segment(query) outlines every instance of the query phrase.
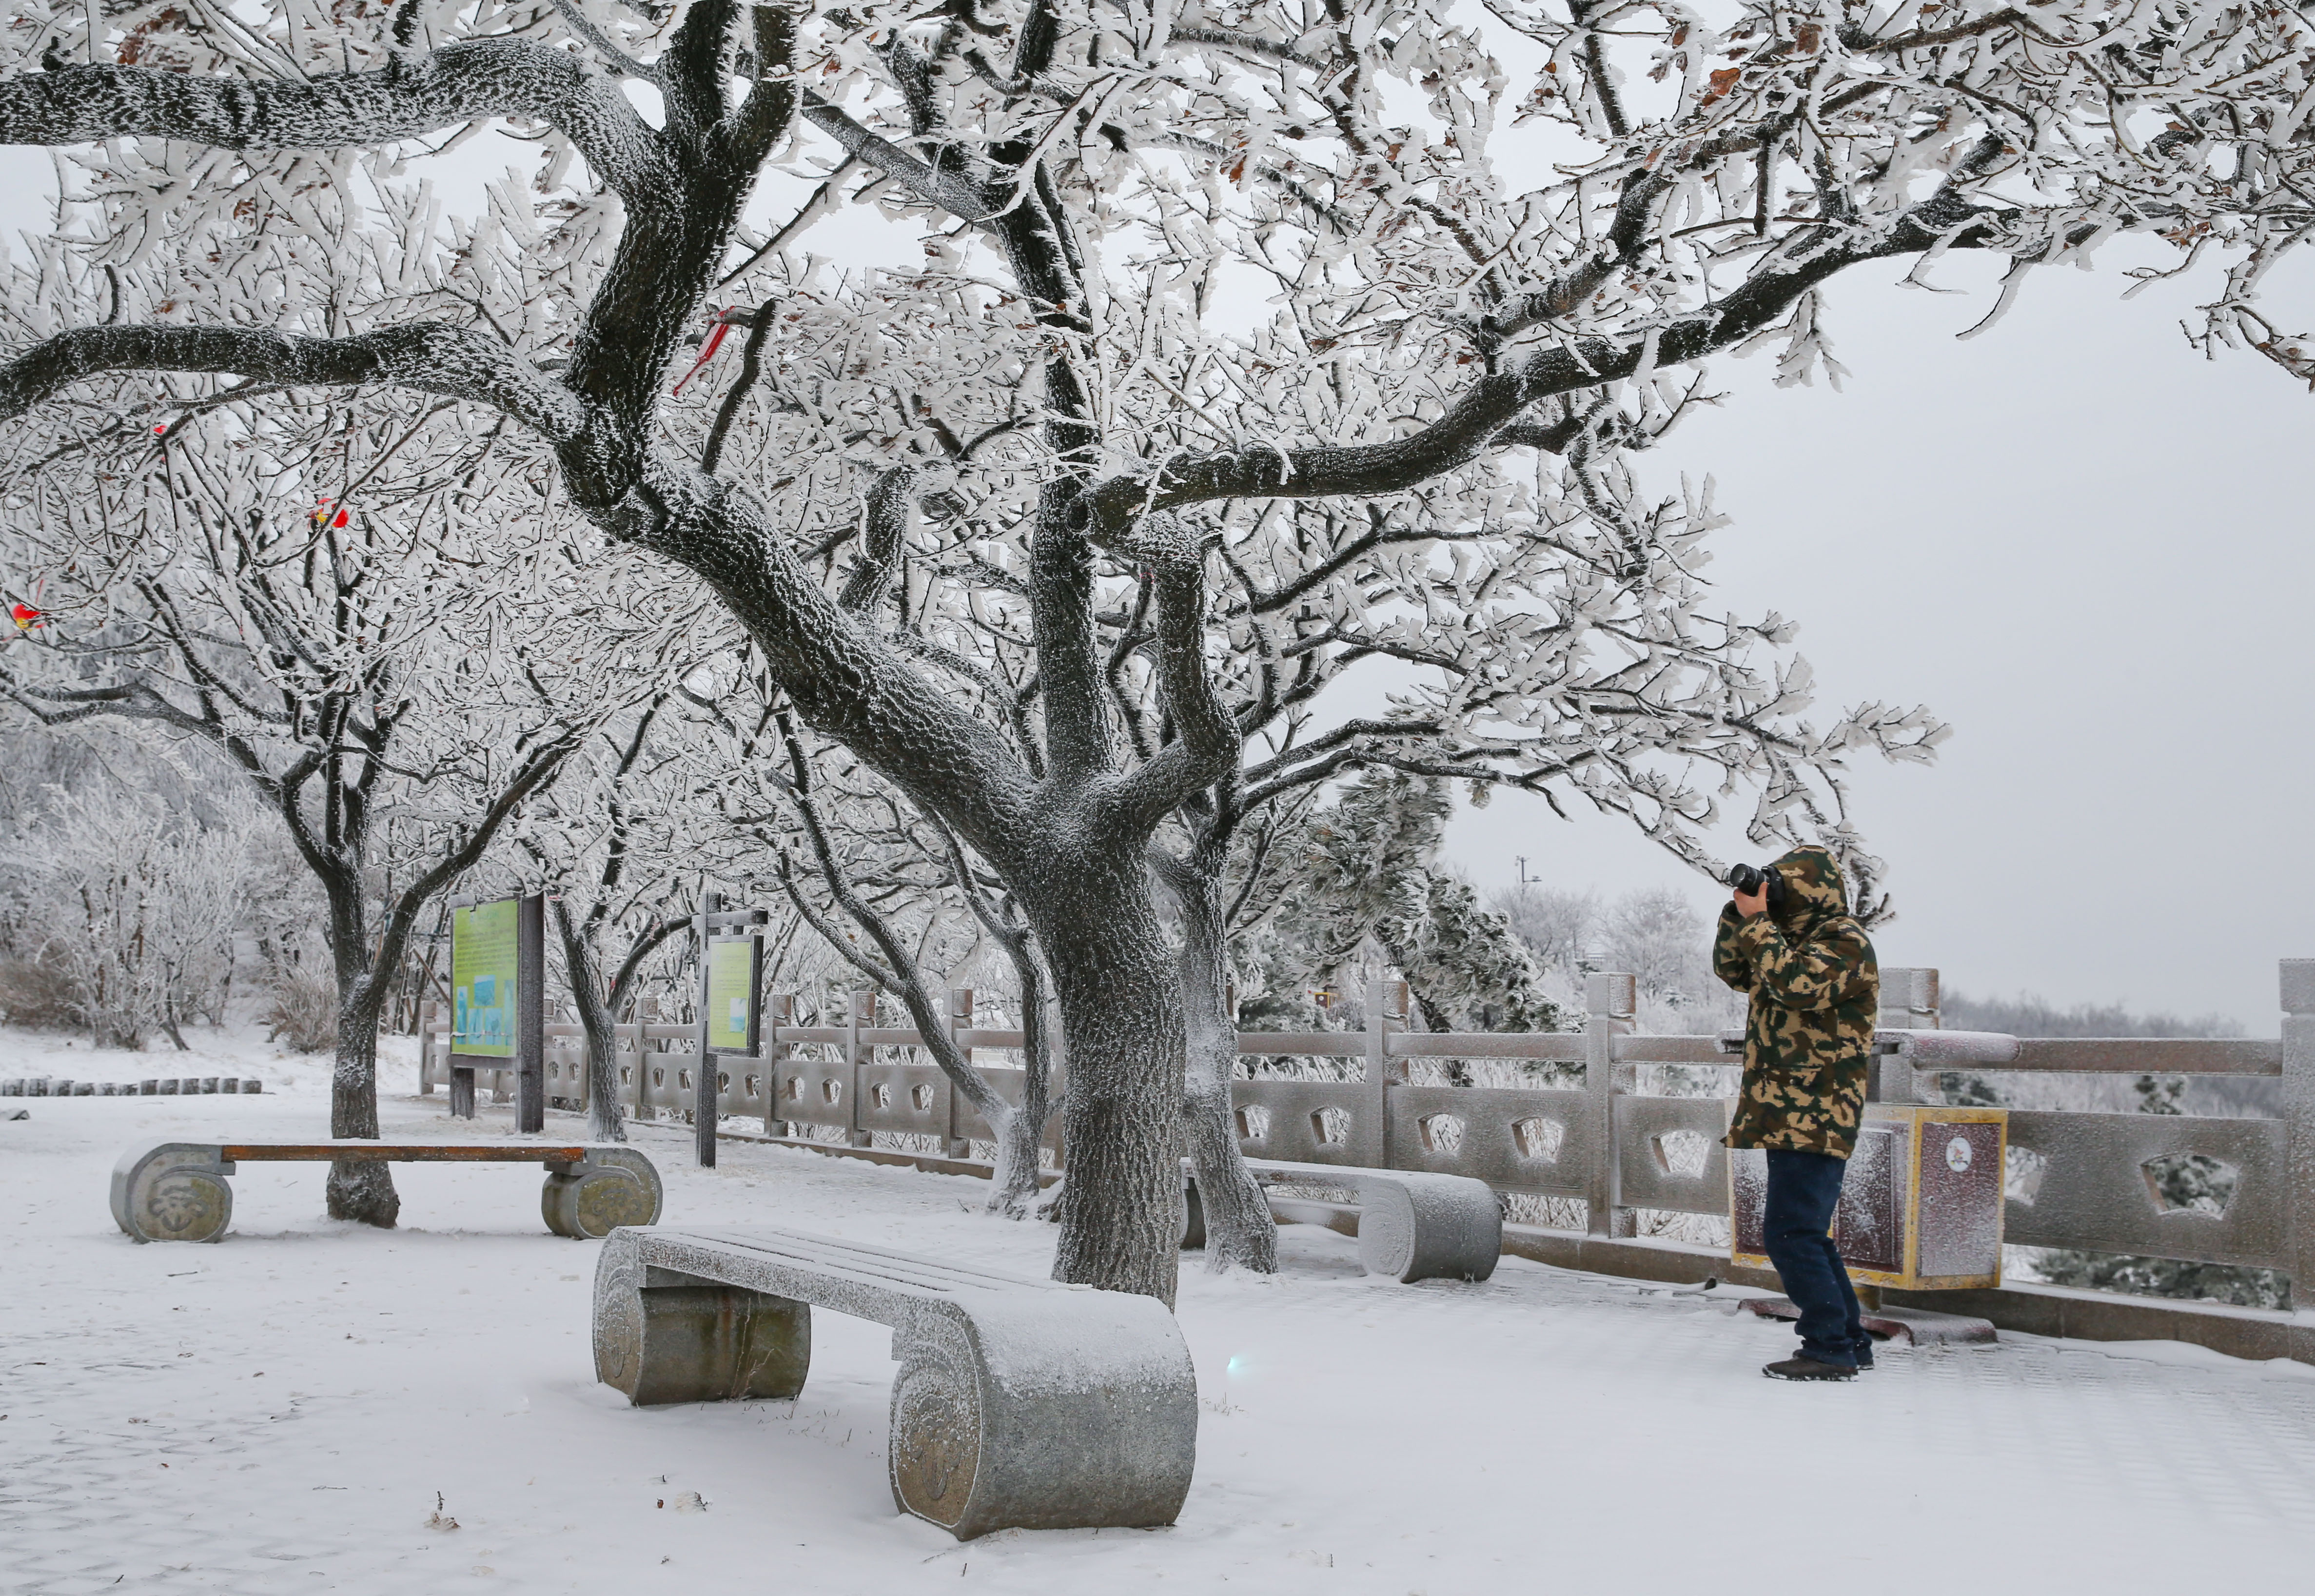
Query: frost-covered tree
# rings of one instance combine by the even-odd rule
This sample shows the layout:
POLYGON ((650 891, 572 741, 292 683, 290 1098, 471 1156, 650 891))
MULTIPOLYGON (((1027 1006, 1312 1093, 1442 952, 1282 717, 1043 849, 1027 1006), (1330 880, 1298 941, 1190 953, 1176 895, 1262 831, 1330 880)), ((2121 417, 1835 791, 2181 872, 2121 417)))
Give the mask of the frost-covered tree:
POLYGON ((703 755, 739 776, 720 785, 714 808, 734 872, 754 864, 760 893, 777 896, 841 971, 897 998, 922 1040, 920 1048, 991 1130, 994 1151, 989 1211, 1008 1219, 1024 1218, 1038 1193, 1041 1143, 1054 1109, 1059 1049, 1051 999, 1054 986, 1032 927, 1002 881, 975 863, 944 820, 917 809, 838 745, 814 744, 800 728, 774 680, 745 658, 717 701, 686 693, 704 718, 703 755), (1000 991, 1024 1033, 1018 1096, 1007 1096, 951 1035, 939 975, 977 967, 1000 971, 1000 991))
POLYGON ((1698 980, 1711 979, 1708 955, 1711 930, 1687 895, 1672 888, 1654 888, 1628 892, 1610 907, 1602 927, 1601 950, 1610 969, 1633 974, 1639 995, 1673 1002, 1705 995, 1698 980))
POLYGON ((1596 890, 1554 887, 1524 879, 1514 885, 1497 888, 1486 895, 1486 908, 1503 917, 1515 934, 1526 944, 1539 964, 1559 979, 1565 989, 1573 991, 1583 974, 1597 966, 1598 935, 1605 911, 1596 890))
MULTIPOLYGON (((501 828, 543 786, 625 688, 601 674, 608 661, 648 656, 661 634, 646 606, 589 613, 590 567, 580 549, 551 547, 552 522, 531 505, 532 563, 519 587, 470 578, 472 511, 459 492, 475 466, 462 435, 430 427, 430 406, 391 394, 353 405, 246 399, 187 406, 155 433, 50 412, 38 454, 0 475, 0 532, 11 568, 42 572, 46 619, 0 650, 0 690, 51 727, 119 719, 208 744, 276 816, 320 891, 336 1012, 331 1134, 377 1136, 376 1049, 381 1013, 412 934, 446 889, 482 858, 501 828), (569 629, 582 625, 602 643, 572 653, 569 629)), ((333 1164, 327 1192, 333 1215, 391 1225, 399 1205, 385 1165, 333 1164)), ((501 495, 488 502, 493 539, 515 540, 501 495)))
POLYGON ((1324 1025, 1335 998, 1353 998, 1371 950, 1408 981, 1415 1018, 1426 1030, 1556 1030, 1564 1023, 1559 1010, 1540 989, 1536 962, 1503 918, 1479 907, 1476 892, 1439 857, 1452 801, 1441 780, 1388 771, 1369 775, 1267 842, 1259 918, 1237 930, 1233 962, 1241 979, 1239 1015, 1255 1029, 1324 1025))
POLYGON ((528 805, 511 859, 503 849, 497 863, 508 891, 543 885, 571 998, 589 1051, 588 1135, 594 1141, 625 1140, 613 1026, 636 998, 655 953, 692 928, 698 906, 687 881, 698 872, 705 808, 699 796, 709 781, 670 713, 671 685, 596 729, 566 760, 554 785, 528 805))
MULTIPOLYGON (((939 8, 742 8, 714 0, 650 11, 403 0, 390 13, 302 4, 195 14, 155 1, 106 14, 64 4, 20 7, 0 87, 0 141, 102 146, 118 176, 77 270, 150 251, 185 266, 185 297, 125 296, 116 315, 14 323, 0 417, 47 404, 104 371, 230 373, 260 385, 393 385, 442 396, 552 455, 567 500, 608 533, 697 571, 746 629, 800 717, 945 823, 1016 896, 1051 963, 1068 1038, 1071 1173, 1055 1268, 1063 1278, 1169 1296, 1182 1024, 1178 973, 1148 882, 1146 847, 1172 814, 1240 766, 1240 736, 1211 669, 1238 648, 1211 587, 1228 520, 1295 500, 1370 506, 1387 528, 1419 502, 1486 519, 1537 443, 1619 401, 1660 412, 1675 368, 1770 341, 1796 380, 1826 359, 1816 288, 1850 267, 1975 249, 2027 266, 2074 260, 2124 230, 2233 260, 2206 332, 2303 369, 2308 356, 2261 318, 2257 282, 2307 231, 2307 22, 2290 8, 2065 1, 2035 11, 1746 3, 1711 21, 1676 5, 1501 4, 1484 19, 1421 0, 1315 0, 1211 7, 1046 0, 939 8), (424 315, 352 328, 336 296, 235 296, 201 260, 236 208, 294 217, 306 188, 287 174, 362 168, 386 196, 404 159, 500 117, 534 130, 547 158, 537 189, 500 188, 490 225, 433 245, 442 297, 424 315), (858 185, 924 241, 920 258, 817 294, 801 246, 858 185), (671 368, 711 301, 746 335, 738 386, 670 403, 671 368), (1166 717, 1145 746, 1122 736, 1107 666, 1137 613, 1166 717), (966 621, 1024 638, 1035 674, 1007 674, 969 648, 966 621)), ((1308 548, 1310 591, 1328 611, 1353 609, 1370 551, 1308 548)), ((1303 532, 1273 516, 1282 559, 1303 532)))
POLYGON ((258 834, 265 817, 246 796, 219 804, 210 822, 149 791, 93 784, 51 790, 44 812, 0 848, 0 861, 19 883, 20 940, 32 943, 25 953, 58 971, 69 984, 71 1006, 100 1045, 135 1048, 155 1028, 184 1050, 183 1028, 197 1018, 218 1019, 234 969, 234 944, 253 893, 258 834))

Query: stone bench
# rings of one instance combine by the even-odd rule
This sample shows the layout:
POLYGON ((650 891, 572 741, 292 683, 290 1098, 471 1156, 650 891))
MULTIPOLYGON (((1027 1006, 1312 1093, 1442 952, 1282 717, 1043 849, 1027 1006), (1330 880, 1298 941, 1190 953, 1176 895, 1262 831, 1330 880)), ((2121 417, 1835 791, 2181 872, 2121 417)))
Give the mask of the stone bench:
POLYGON ((656 1169, 642 1152, 624 1146, 513 1144, 400 1144, 362 1140, 303 1144, 200 1144, 173 1141, 125 1153, 113 1169, 111 1191, 111 1210, 121 1229, 137 1241, 218 1241, 230 1223, 234 1201, 228 1180, 241 1162, 288 1161, 417 1162, 518 1162, 543 1164, 547 1171, 541 1207, 549 1230, 572 1238, 601 1238, 620 1225, 653 1223, 661 1213, 663 1192, 656 1169))
POLYGON ((1184 1341, 1171 1314, 1157 1299, 1021 1277, 767 1228, 685 1229, 622 1228, 604 1244, 595 1280, 593 1340, 598 1377, 640 1405, 797 1396, 809 1369, 812 1306, 891 1326, 899 1369, 891 1396, 890 1483, 897 1507, 968 1539, 1007 1528, 1156 1527, 1174 1522, 1192 1481, 1198 1420, 1195 1378, 1184 1341))
POLYGON ((48 1077, 13 1078, 0 1082, 0 1096, 132 1096, 213 1095, 262 1095, 262 1082, 253 1078, 202 1077, 199 1077, 147 1078, 140 1082, 94 1082, 48 1077))
MULTIPOLYGON (((1466 1176, 1248 1158, 1245 1162, 1258 1181, 1352 1189, 1360 1210, 1357 1237, 1362 1264, 1370 1272, 1409 1282, 1435 1278, 1485 1281, 1492 1273, 1502 1253, 1502 1210, 1492 1189, 1483 1181, 1466 1176)), ((1193 1180, 1187 1186, 1184 1247, 1202 1247, 1206 1238, 1202 1207, 1193 1180)))

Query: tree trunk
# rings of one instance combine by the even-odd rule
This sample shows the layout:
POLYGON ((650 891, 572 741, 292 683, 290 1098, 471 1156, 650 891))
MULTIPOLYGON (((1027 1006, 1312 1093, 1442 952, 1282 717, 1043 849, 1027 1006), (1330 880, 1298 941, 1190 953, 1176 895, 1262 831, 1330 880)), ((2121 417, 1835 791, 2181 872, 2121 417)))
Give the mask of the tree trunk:
MULTIPOLYGON (((1180 1100, 1184 1060, 1178 972, 1156 911, 1143 851, 1154 818, 1110 820, 1090 775, 1066 798, 1039 799, 991 728, 955 716, 938 694, 838 613, 769 533, 732 502, 687 497, 684 483, 654 477, 652 528, 620 534, 677 560, 704 577, 747 628, 802 718, 947 823, 994 867, 1026 913, 1053 975, 1070 1078, 1063 1104, 1068 1175, 1060 1206, 1054 1278, 1174 1301, 1182 1208, 1180 1100)), ((560 451, 574 501, 611 526, 646 499, 576 446, 560 451)), ((1069 762, 1096 770, 1108 751, 1097 727, 1075 731, 1069 762)), ((1082 631, 1074 641, 1040 637, 1041 658, 1090 647, 1082 631)), ((1069 581, 1090 590, 1090 553, 1069 581)))
MULTIPOLYGON (((358 935, 347 935, 341 905, 333 904, 333 953, 338 998, 338 1019, 332 1088, 332 1138, 376 1139, 380 1136, 376 1076, 378 1018, 384 995, 383 984, 372 980, 358 935)), ((325 1187, 329 1217, 391 1228, 398 1219, 399 1201, 387 1164, 333 1160, 325 1187)))
POLYGON ((1033 1113, 1029 1109, 1025 1103, 1001 1116, 990 1125, 997 1147, 991 1195, 986 1211, 1016 1220, 1026 1217, 1039 1190, 1041 1132, 1044 1118, 1042 1103, 1033 1113))
MULTIPOLYGON (((341 973, 340 1013, 332 1087, 332 1134, 334 1139, 377 1139, 380 1135, 376 1091, 376 1065, 378 1014, 383 994, 366 980, 357 979, 350 992, 341 973)), ((333 1161, 325 1185, 328 1215, 389 1228, 396 1224, 400 1204, 388 1166, 383 1163, 333 1161)))
POLYGON ((568 980, 586 1046, 588 1063, 587 1138, 591 1142, 625 1143, 624 1115, 617 1073, 615 1022, 593 948, 582 926, 574 920, 559 897, 551 903, 563 949, 568 980))
POLYGON ((1266 1274, 1277 1269, 1276 1227, 1264 1193, 1246 1165, 1237 1134, 1231 1087, 1237 1056, 1236 1027, 1228 1005, 1228 965, 1222 872, 1193 866, 1175 883, 1181 904, 1184 940, 1180 962, 1180 981, 1185 1028, 1185 1067, 1182 1112, 1187 1149, 1203 1213, 1209 1268, 1219 1272, 1234 1264, 1266 1274))
POLYGON ((1183 1077, 1184 1035, 1177 971, 1158 923, 1138 847, 1131 856, 1064 857, 1039 885, 1058 890, 1028 903, 1056 987, 1069 1075, 1063 1107, 1067 1174, 1053 1270, 1056 1280, 1156 1297, 1171 1307, 1175 1297, 1182 1220, 1180 1085, 1183 1077))
POLYGON ((601 994, 599 985, 590 969, 586 989, 575 1000, 588 1055, 587 1139, 592 1143, 623 1143, 626 1140, 617 1061, 615 1019, 601 994))
POLYGON ((1054 1042, 1047 980, 1026 935, 1006 939, 1006 951, 1015 966, 1020 989, 1024 1069, 1022 1100, 1003 1124, 991 1126, 997 1136, 997 1157, 988 1211, 1017 1220, 1029 1215, 1039 1192, 1040 1153, 1043 1130, 1050 1115, 1054 1042))

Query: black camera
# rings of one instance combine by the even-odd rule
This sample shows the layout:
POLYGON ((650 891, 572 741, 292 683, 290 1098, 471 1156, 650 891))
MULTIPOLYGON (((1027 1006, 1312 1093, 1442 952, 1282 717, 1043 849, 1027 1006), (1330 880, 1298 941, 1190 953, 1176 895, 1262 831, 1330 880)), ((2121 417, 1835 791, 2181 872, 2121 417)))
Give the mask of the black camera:
POLYGON ((1767 909, 1772 912, 1781 911, 1786 897, 1786 884, 1774 866, 1756 866, 1740 864, 1733 868, 1728 878, 1728 884, 1738 892, 1747 895, 1758 893, 1765 888, 1767 909))

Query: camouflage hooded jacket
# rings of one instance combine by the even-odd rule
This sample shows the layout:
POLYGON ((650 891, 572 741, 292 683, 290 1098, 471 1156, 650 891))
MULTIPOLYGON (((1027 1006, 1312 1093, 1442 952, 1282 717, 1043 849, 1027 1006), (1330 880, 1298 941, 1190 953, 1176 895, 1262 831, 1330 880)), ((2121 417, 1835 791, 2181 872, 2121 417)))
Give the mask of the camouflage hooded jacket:
POLYGON ((1774 866, 1785 883, 1783 909, 1744 919, 1731 903, 1722 909, 1714 948, 1714 971, 1724 982, 1750 998, 1739 1103, 1725 1142, 1731 1148, 1809 1150, 1846 1157, 1852 1152, 1863 1106, 1871 1041, 1877 1015, 1879 980, 1875 952, 1863 929, 1849 912, 1845 881, 1833 857, 1823 848, 1805 846, 1787 853, 1774 866))

